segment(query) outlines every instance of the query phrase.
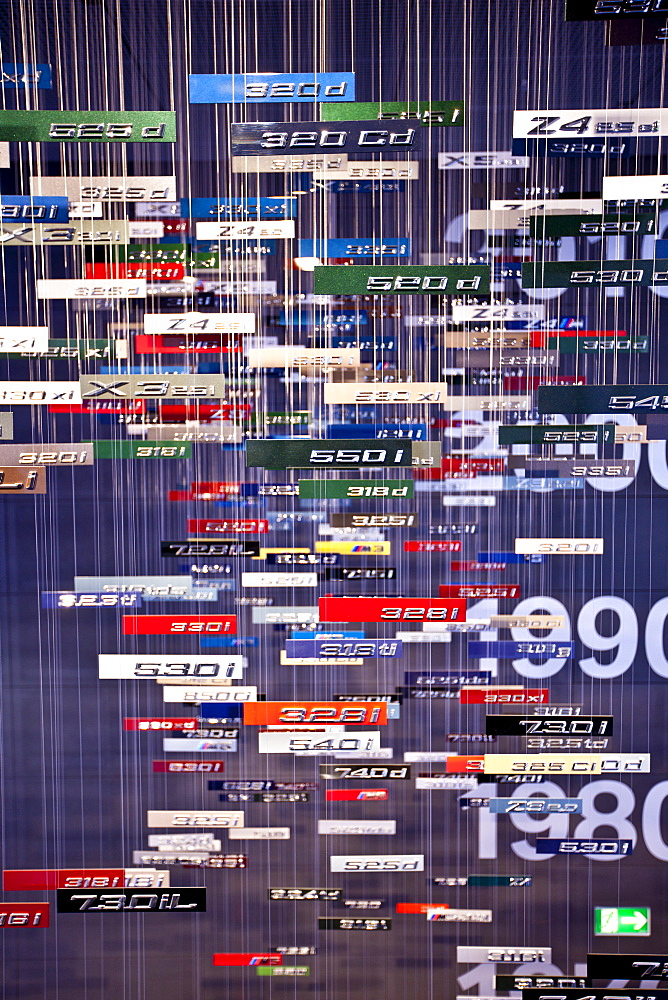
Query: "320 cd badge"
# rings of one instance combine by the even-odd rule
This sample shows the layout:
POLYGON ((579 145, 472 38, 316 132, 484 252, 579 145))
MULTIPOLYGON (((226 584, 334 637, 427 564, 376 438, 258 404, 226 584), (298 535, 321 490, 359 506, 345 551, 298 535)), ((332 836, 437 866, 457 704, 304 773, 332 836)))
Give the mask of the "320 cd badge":
POLYGON ((318 122, 265 122, 231 125, 232 152, 234 156, 262 155, 274 155, 277 150, 316 152, 337 150, 346 154, 353 152, 365 152, 382 150, 383 154, 394 153, 404 153, 408 149, 412 151, 422 148, 420 129, 398 121, 380 123, 374 119, 367 121, 344 122, 338 124, 318 122))

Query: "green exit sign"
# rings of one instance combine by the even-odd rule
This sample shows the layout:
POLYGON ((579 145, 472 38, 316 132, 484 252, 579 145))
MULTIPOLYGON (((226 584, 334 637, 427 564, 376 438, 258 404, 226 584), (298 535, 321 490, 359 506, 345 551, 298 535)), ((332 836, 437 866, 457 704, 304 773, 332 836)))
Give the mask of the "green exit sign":
POLYGON ((630 935, 637 936, 650 936, 650 909, 646 907, 595 907, 595 935, 624 936, 630 935))

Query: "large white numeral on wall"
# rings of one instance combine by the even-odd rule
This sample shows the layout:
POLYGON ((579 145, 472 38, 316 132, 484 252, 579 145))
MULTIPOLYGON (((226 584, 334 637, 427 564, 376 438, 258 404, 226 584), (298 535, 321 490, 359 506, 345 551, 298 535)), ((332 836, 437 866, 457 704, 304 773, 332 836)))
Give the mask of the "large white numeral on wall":
POLYGON ((653 856, 662 861, 668 861, 668 845, 663 838, 661 831, 661 818, 663 806, 668 795, 668 781, 661 781, 650 790, 645 799, 642 815, 642 829, 644 841, 648 850, 653 856))
POLYGON ((456 980, 462 990, 469 990, 476 986, 478 987, 478 994, 469 994, 473 997, 480 996, 488 996, 494 993, 494 979, 497 969, 496 963, 480 963, 471 968, 456 980))
POLYGON ((602 663, 592 656, 580 660, 579 664, 583 672, 589 676, 600 679, 610 679, 623 674, 632 664, 637 652, 638 624, 636 613, 632 606, 622 598, 611 596, 596 597, 586 603, 581 610, 577 620, 577 629, 579 637, 583 644, 595 651, 606 651, 617 648, 618 652, 610 663, 602 663), (611 635, 602 635, 596 627, 597 616, 606 612, 614 613, 618 619, 618 629, 611 635))
MULTIPOLYGON (((563 295, 569 288, 522 288, 522 284, 521 279, 516 279, 521 292, 531 300, 544 301, 554 299, 563 295)), ((576 246, 576 242, 574 237, 563 237, 561 240, 561 245, 557 250, 557 255, 556 259, 560 261, 571 261, 577 259, 576 246)), ((526 233, 526 229, 518 231, 526 233)))
MULTIPOLYGON (((499 614, 499 602, 498 598, 485 598, 473 604, 467 605, 466 617, 472 620, 478 618, 486 618, 499 614)), ((498 673, 498 658, 487 657, 479 659, 478 670, 490 670, 495 678, 498 673)), ((484 640, 492 642, 498 639, 498 630, 489 630, 484 633, 484 640)))
POLYGON ((657 485, 664 489, 668 490, 668 465, 666 459, 666 447, 668 443, 664 440, 647 442, 647 455, 650 472, 657 485))
POLYGON ((668 677, 668 660, 665 655, 664 638, 665 623, 668 612, 668 598, 664 597, 655 603, 648 613, 645 630, 645 644, 646 656, 652 670, 662 677, 668 677))
MULTIPOLYGON (((605 479, 599 477, 586 477, 587 484, 600 492, 614 492, 628 488, 634 481, 635 477, 625 477, 605 479)), ((584 423, 596 425, 607 423, 613 423, 619 426, 634 426, 638 423, 631 414, 589 414, 584 423)), ((636 476, 638 472, 642 455, 642 445, 631 442, 625 442, 622 446, 622 461, 634 460, 636 464, 636 476)), ((597 445, 582 445, 583 453, 589 453, 596 455, 597 445)))
MULTIPOLYGON (((569 814, 553 814, 544 816, 540 818, 534 817, 529 814, 512 812, 508 814, 511 821, 518 830, 557 839, 567 839, 569 830, 569 814)), ((548 781, 544 781, 539 784, 529 783, 518 785, 511 798, 526 798, 538 795, 550 798, 563 799, 565 794, 562 788, 555 783, 548 781)), ((550 854, 538 854, 533 846, 525 839, 510 844, 512 851, 518 856, 526 860, 537 861, 547 860, 555 856, 550 854)))
MULTIPOLYGON (((497 814, 491 814, 488 808, 476 808, 472 811, 476 814, 478 821, 478 859, 496 859, 498 854, 497 829, 497 814)), ((484 788, 484 794, 490 797, 497 797, 497 783, 486 783, 480 788, 484 788)), ((481 794, 479 788, 464 794, 461 798, 478 798, 481 794)))
MULTIPOLYGON (((565 616, 565 624, 551 630, 546 638, 552 641, 560 640, 571 641, 571 630, 569 613, 562 603, 551 597, 536 596, 524 599, 513 609, 513 615, 529 615, 538 614, 561 615, 565 616)), ((532 663, 527 657, 511 661, 516 672, 525 677, 542 679, 553 676, 561 670, 568 661, 563 658, 550 657, 541 663, 532 663)), ((532 631, 526 628, 511 628, 511 634, 513 639, 517 641, 536 641, 537 637, 532 631)))

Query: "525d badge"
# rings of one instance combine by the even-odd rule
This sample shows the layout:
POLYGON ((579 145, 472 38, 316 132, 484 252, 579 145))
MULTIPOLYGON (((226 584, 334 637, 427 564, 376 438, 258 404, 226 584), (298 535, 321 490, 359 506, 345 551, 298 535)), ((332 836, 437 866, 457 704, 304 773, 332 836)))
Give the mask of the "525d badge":
POLYGON ((0 141, 69 142, 176 142, 175 112, 119 111, 17 110, 2 110, 0 114, 0 141))

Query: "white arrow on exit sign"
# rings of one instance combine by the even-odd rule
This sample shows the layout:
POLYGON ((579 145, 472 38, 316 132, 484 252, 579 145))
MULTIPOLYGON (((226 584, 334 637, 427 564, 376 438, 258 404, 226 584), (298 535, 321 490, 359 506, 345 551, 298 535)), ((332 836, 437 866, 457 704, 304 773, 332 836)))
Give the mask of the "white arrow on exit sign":
POLYGON ((620 925, 628 924, 632 925, 633 929, 637 931, 641 930, 648 922, 647 916, 643 913, 637 910, 636 910, 630 915, 621 915, 619 921, 620 925))

